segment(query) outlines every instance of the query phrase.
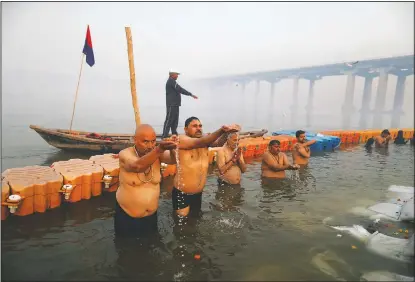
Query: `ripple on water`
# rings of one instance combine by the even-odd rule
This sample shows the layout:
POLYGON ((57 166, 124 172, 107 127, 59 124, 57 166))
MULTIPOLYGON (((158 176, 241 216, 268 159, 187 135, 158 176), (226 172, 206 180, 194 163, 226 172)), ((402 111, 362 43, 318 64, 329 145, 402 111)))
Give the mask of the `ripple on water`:
MULTIPOLYGON (((87 278, 105 280, 112 279, 147 280, 151 279, 183 281, 196 280, 331 280, 335 279, 360 280, 359 273, 370 271, 386 270, 413 277, 413 265, 390 262, 371 253, 347 236, 337 237, 337 233, 322 222, 329 217, 336 222, 348 224, 368 222, 348 212, 354 207, 369 205, 383 198, 389 185, 414 186, 414 157, 413 148, 391 146, 388 154, 373 150, 370 154, 359 147, 312 157, 308 168, 295 172, 289 172, 284 181, 267 181, 260 178, 260 160, 248 160, 248 171, 244 174, 239 190, 219 188, 213 175, 209 176, 202 199, 202 215, 179 224, 173 217, 171 202, 166 186, 161 187, 163 198, 159 203, 158 221, 159 231, 151 242, 114 240, 113 231, 113 213, 115 196, 106 196, 68 206, 37 216, 22 218, 13 217, 2 223, 2 275, 7 279, 34 279, 38 280, 71 278, 75 280, 87 278), (24 264, 25 272, 17 271, 24 264), (309 253, 316 246, 318 251, 309 253), (352 249, 350 245, 356 245, 358 249, 352 249), (201 259, 195 259, 195 254, 199 255, 201 259)), ((398 228, 407 228, 412 235, 413 230, 404 224, 398 228)))

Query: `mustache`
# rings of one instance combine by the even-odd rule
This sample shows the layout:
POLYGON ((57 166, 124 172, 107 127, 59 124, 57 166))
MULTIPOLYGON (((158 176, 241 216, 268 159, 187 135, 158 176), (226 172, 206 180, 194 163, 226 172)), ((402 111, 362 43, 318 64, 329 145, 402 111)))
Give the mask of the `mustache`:
POLYGON ((199 130, 197 131, 195 132, 197 133, 201 133, 203 132, 199 130))

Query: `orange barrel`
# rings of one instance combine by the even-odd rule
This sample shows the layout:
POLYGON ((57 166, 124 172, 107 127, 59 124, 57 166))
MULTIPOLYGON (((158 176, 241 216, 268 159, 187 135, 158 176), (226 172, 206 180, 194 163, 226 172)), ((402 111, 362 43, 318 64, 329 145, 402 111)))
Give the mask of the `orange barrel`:
MULTIPOLYGON (((1 188, 2 194, 1 199, 2 203, 6 202, 6 201, 10 194, 10 188, 7 181, 4 178, 1 182, 1 188)), ((1 220, 6 220, 9 214, 9 210, 7 206, 2 205, 1 208, 1 220)))
POLYGON ((43 166, 28 166, 28 167, 8 169, 3 174, 10 187, 10 193, 12 194, 20 195, 23 199, 15 213, 17 215, 23 216, 31 214, 35 212, 44 212, 48 209, 52 209, 60 206, 61 202, 60 190, 63 183, 63 177, 58 173, 49 167, 43 166))
POLYGON ((70 184, 74 186, 71 194, 68 200, 70 202, 77 202, 83 199, 90 199, 92 195, 95 196, 101 195, 102 191, 101 188, 102 183, 102 179, 104 174, 103 168, 90 160, 75 159, 71 159, 67 161, 62 161, 56 162, 52 164, 53 169, 58 172, 62 174, 64 178, 64 184, 70 184), (100 187, 99 191, 97 187, 100 187))
POLYGON ((353 131, 352 138, 352 143, 354 144, 358 144, 360 142, 360 138, 361 134, 360 131, 353 131))
POLYGON ((292 136, 286 135, 280 135, 276 136, 272 136, 272 138, 271 139, 280 141, 280 147, 281 151, 285 152, 291 150, 293 145, 296 143, 296 138, 292 136))
POLYGON ((168 164, 165 168, 162 174, 163 178, 165 178, 169 176, 172 176, 176 174, 176 171, 177 169, 175 164, 168 164))
POLYGON ((240 139, 239 146, 243 148, 242 153, 243 151, 243 156, 247 158, 256 156, 255 155, 256 145, 254 139, 256 138, 245 138, 241 140, 240 139))
POLYGON ((361 136, 360 142, 362 143, 366 143, 369 138, 378 136, 380 135, 382 130, 374 129, 369 129, 371 130, 366 130, 362 131, 361 136))
POLYGON ((349 142, 349 135, 347 131, 340 131, 339 134, 340 132, 339 136, 341 140, 341 143, 344 144, 348 144, 349 142))
POLYGON ((102 155, 91 156, 89 160, 103 168, 104 175, 108 175, 112 178, 108 188, 105 188, 105 183, 103 182, 101 183, 97 182, 93 184, 92 193, 93 197, 94 196, 100 195, 102 190, 109 192, 114 192, 118 189, 119 185, 119 159, 115 158, 116 154, 106 154, 102 155))
POLYGON ((341 134, 341 132, 336 130, 331 130, 333 131, 323 131, 319 133, 323 135, 335 136, 340 138, 341 134))
POLYGON ((241 144, 241 143, 238 145, 239 149, 240 147, 242 151, 242 155, 245 157, 247 157, 247 146, 246 142, 245 144, 241 144))
POLYGON ((414 130, 415 129, 407 128, 403 128, 402 131, 403 129, 403 134, 405 139, 409 139, 413 138, 414 130))
POLYGON ((397 136, 399 129, 389 129, 389 131, 391 134, 392 139, 394 140, 397 136))
POLYGON ((265 153, 267 149, 267 144, 269 143, 265 142, 264 142, 266 140, 263 140, 263 142, 259 144, 258 146, 257 144, 257 149, 255 154, 256 156, 260 156, 264 154, 265 153))

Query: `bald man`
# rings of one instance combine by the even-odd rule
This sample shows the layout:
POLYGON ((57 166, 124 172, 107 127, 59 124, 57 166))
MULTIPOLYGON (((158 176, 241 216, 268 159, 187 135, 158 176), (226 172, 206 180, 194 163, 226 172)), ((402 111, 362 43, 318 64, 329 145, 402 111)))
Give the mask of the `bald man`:
POLYGON ((150 125, 144 124, 137 127, 134 138, 134 146, 122 150, 119 154, 119 164, 120 168, 119 177, 119 187, 116 193, 116 203, 114 219, 114 227, 116 235, 127 236, 136 236, 153 231, 157 231, 157 212, 160 189, 161 176, 160 167, 160 162, 168 163, 170 164, 175 162, 174 155, 169 151, 177 147, 176 143, 169 141, 162 141, 156 147, 156 133, 150 125))

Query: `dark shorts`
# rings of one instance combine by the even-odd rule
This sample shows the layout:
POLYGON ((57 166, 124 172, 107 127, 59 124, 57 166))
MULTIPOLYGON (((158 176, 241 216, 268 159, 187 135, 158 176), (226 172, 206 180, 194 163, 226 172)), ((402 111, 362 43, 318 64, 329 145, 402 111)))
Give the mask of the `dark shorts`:
POLYGON ((119 204, 117 200, 116 201, 114 220, 114 228, 116 236, 134 236, 134 237, 151 233, 155 233, 158 229, 157 224, 157 211, 153 214, 149 216, 141 218, 135 218, 128 215, 122 208, 119 204))
POLYGON ((183 209, 189 206, 192 212, 201 210, 202 192, 195 194, 187 194, 181 191, 174 187, 173 186, 172 195, 173 210, 178 210, 183 209))

